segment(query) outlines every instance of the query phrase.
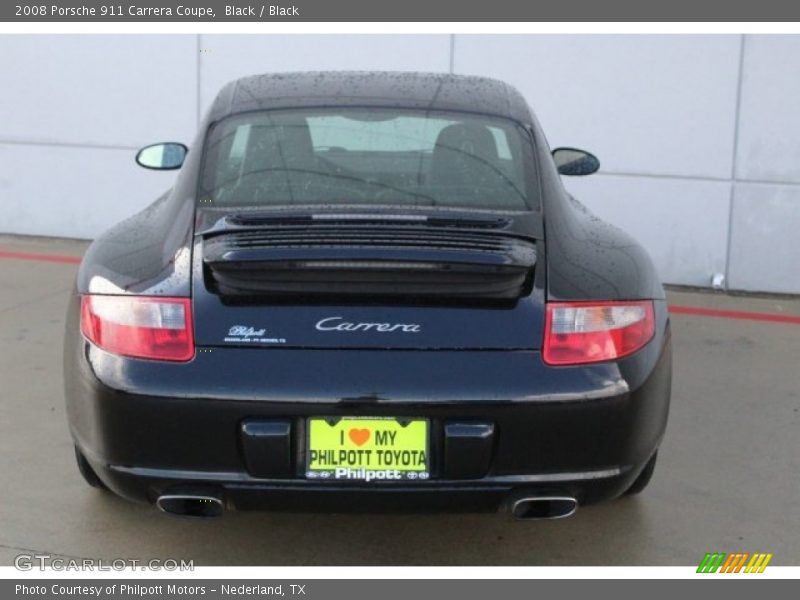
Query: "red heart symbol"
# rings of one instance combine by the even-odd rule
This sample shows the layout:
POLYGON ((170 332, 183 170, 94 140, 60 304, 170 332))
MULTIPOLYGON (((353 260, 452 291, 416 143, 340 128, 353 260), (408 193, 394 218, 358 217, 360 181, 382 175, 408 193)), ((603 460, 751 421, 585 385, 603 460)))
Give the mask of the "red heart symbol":
POLYGON ((370 436, 370 431, 367 429, 351 429, 349 432, 349 437, 353 443, 358 446, 362 446, 369 440, 370 436))

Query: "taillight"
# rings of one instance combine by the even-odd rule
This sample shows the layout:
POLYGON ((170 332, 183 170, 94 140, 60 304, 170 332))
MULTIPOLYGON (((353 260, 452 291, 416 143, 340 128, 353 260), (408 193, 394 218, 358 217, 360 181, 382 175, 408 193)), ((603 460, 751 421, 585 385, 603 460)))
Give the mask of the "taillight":
POLYGON ((632 354, 647 344, 654 335, 655 327, 653 303, 649 301, 608 301, 604 302, 568 302, 547 304, 543 353, 544 362, 554 365, 572 365, 613 360, 632 354))
POLYGON ((190 300, 186 298, 170 298, 154 297, 85 295, 81 301, 81 331, 89 341, 110 352, 131 357, 168 361, 189 361, 194 355, 194 347, 190 300))

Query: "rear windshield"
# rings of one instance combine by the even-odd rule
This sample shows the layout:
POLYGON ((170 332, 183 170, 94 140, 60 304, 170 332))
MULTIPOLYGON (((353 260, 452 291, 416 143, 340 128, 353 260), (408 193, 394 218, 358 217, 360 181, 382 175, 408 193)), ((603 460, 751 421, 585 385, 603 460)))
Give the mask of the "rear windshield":
POLYGON ((532 149, 527 133, 519 125, 509 120, 461 113, 438 113, 392 109, 359 109, 349 108, 253 112, 229 117, 214 126, 207 139, 198 199, 202 206, 363 205, 462 207, 493 210, 533 210, 539 206, 532 149))

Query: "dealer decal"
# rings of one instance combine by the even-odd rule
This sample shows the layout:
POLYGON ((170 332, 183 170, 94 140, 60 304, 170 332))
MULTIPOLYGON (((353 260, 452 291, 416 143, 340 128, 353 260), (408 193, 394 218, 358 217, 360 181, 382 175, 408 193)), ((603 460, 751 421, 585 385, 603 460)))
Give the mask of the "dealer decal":
POLYGON ((286 343, 285 338, 269 337, 265 328, 257 329, 251 326, 235 325, 229 328, 228 334, 224 339, 225 342, 245 343, 259 343, 282 344, 286 343))

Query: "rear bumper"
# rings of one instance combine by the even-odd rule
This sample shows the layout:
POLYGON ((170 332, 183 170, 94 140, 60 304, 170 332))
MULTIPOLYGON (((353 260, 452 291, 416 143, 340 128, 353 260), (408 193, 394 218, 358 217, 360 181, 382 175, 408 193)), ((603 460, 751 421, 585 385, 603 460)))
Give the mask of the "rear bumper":
POLYGON ((583 504, 615 497, 624 492, 659 445, 665 429, 669 405, 671 360, 669 332, 666 325, 649 346, 624 361, 577 368, 552 368, 543 364, 537 352, 313 350, 215 348, 198 354, 190 364, 167 364, 127 359, 105 353, 74 334, 67 336, 65 375, 68 412, 73 439, 103 481, 116 493, 132 500, 150 502, 177 485, 207 486, 218 490, 229 507, 336 511, 351 510, 497 510, 516 496, 555 493, 574 496, 583 504), (428 481, 371 483, 320 481, 305 479, 303 427, 307 416, 421 416, 430 419, 432 475, 428 481), (287 420, 292 426, 291 468, 285 477, 254 476, 244 461, 241 425, 245 419, 287 420), (495 427, 487 469, 479 478, 448 479, 443 449, 445 425, 456 422, 489 422, 495 427))
POLYGON ((516 499, 534 496, 566 496, 576 498, 580 504, 589 504, 618 496, 631 484, 637 473, 632 469, 622 472, 616 469, 601 472, 548 474, 544 476, 518 477, 489 477, 473 481, 454 481, 438 480, 410 485, 321 483, 304 480, 272 480, 253 478, 241 473, 217 473, 146 469, 97 464, 98 474, 107 486, 119 495, 133 501, 155 503, 159 496, 178 492, 182 494, 211 495, 221 498, 226 509, 245 510, 306 511, 339 513, 360 512, 486 512, 510 509, 516 499))

